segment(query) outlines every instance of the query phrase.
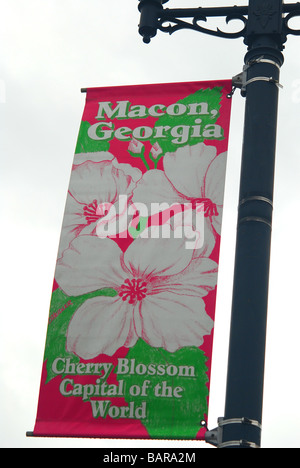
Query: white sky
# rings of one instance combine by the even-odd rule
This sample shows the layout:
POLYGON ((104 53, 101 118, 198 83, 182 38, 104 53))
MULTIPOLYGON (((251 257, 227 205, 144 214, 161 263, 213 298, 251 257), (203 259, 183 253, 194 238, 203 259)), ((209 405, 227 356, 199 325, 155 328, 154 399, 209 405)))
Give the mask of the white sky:
MULTIPOLYGON (((0 0, 0 83, 1 233, 1 272, 0 385, 1 443, 2 447, 124 447, 211 448, 203 442, 142 441, 25 438, 25 433, 34 427, 52 283, 62 219, 70 172, 85 96, 79 91, 82 87, 228 79, 241 72, 246 48, 241 39, 231 40, 215 38, 191 31, 180 31, 171 36, 161 32, 146 46, 138 33, 139 14, 136 0, 0 0)), ((263 447, 300 447, 299 359, 300 355, 299 276, 299 192, 300 160, 299 156, 300 114, 300 67, 299 56, 300 38, 289 36, 285 51, 285 63, 282 68, 279 112, 269 304, 262 443, 263 447)), ((208 425, 210 429, 217 427, 217 418, 224 415, 224 406, 233 273, 240 162, 242 142, 244 100, 236 90, 233 101, 222 238, 209 418, 208 425)), ((216 0, 212 2, 196 0, 169 0, 168 8, 184 7, 246 5, 247 1, 216 0)))

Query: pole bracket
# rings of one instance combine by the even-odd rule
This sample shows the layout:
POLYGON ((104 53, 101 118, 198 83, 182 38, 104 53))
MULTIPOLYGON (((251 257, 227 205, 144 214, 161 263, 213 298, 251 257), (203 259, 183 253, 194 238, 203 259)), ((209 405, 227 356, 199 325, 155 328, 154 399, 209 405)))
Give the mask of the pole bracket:
POLYGON ((228 94, 229 99, 232 96, 237 88, 241 89, 241 94, 244 98, 246 95, 246 89, 248 85, 256 81, 264 81, 268 82, 273 83, 279 88, 284 88, 277 80, 272 77, 262 76, 255 77, 247 81, 247 70, 252 66, 256 64, 263 63, 267 63, 277 67, 280 70, 280 65, 276 61, 269 59, 264 58, 264 55, 248 62, 243 68, 243 71, 232 78, 232 92, 228 94))
POLYGON ((231 441, 222 442, 223 436, 223 427, 227 425, 234 424, 240 424, 251 425, 257 427, 261 430, 262 426, 258 421, 244 417, 240 418, 236 418, 226 419, 223 417, 218 418, 218 426, 212 430, 207 430, 205 434, 205 442, 210 444, 218 448, 223 448, 236 446, 240 447, 249 448, 261 448, 253 442, 245 440, 244 439, 231 441))
POLYGON ((220 417, 219 419, 218 417, 218 427, 217 427, 212 430, 207 430, 205 434, 205 442, 216 447, 220 447, 218 446, 222 443, 222 439, 223 431, 221 424, 220 426, 221 421, 225 418, 220 417))
MULTIPOLYGON (((242 89, 243 87, 244 74, 242 71, 241 73, 237 75, 232 78, 232 91, 226 96, 229 98, 231 98, 232 97, 234 93, 237 88, 242 89)), ((242 92, 241 93, 243 96, 242 92)))

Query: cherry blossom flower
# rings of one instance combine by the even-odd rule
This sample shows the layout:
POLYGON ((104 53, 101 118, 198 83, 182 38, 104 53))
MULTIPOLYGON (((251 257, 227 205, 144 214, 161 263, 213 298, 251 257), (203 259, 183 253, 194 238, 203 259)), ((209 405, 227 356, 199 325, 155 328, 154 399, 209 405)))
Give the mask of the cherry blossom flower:
MULTIPOLYGON (((120 214, 119 195, 123 195, 129 202, 131 198, 137 182, 142 176, 141 171, 128 164, 120 164, 112 154, 107 152, 80 154, 81 163, 73 166, 71 178, 67 198, 62 230, 58 258, 69 245, 69 244, 76 236, 88 234, 96 235, 97 222, 109 214, 110 207, 114 206, 114 212, 120 214)), ((127 205, 122 207, 122 210, 127 209, 127 205)))
POLYGON ((186 346, 202 346, 204 335, 209 335, 213 327, 213 321, 206 312, 204 297, 215 288, 217 279, 217 264, 209 258, 193 258, 192 251, 184 248, 184 239, 173 238, 169 239, 136 238, 124 253, 112 239, 100 239, 94 236, 78 236, 72 243, 69 249, 65 250, 62 258, 58 260, 55 277, 61 289, 69 296, 76 296, 109 287, 118 292, 116 297, 97 296, 86 300, 77 310, 73 316, 68 327, 66 344, 67 350, 85 359, 91 359, 102 353, 112 355, 121 347, 132 347, 140 337, 153 347, 162 347, 170 352, 186 346))
POLYGON ((204 254, 208 256, 214 245, 211 229, 211 224, 219 235, 220 233, 223 204, 224 182, 224 175, 226 164, 227 153, 223 153, 217 156, 217 151, 215 147, 201 143, 196 145, 182 147, 173 153, 166 153, 163 160, 164 170, 151 170, 144 174, 137 186, 134 193, 133 202, 138 202, 146 204, 168 202, 169 204, 180 203, 191 203, 195 206, 202 204, 204 210, 207 223, 205 223, 205 236, 207 241, 204 246, 204 254))

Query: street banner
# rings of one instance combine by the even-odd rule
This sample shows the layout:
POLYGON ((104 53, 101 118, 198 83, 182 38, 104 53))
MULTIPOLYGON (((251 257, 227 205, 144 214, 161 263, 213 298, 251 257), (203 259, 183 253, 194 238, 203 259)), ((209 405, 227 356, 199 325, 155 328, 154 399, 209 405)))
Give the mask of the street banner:
POLYGON ((75 151, 63 220, 51 300, 34 436, 110 438, 203 439, 208 411, 218 266, 231 103, 231 80, 96 88, 86 89, 86 101, 75 151))

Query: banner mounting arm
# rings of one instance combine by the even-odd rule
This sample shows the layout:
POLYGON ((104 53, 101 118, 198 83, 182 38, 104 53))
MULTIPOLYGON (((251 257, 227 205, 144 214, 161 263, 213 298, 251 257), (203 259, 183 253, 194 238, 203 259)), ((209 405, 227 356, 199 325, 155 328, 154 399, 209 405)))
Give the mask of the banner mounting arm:
MULTIPOLYGON (((256 443, 244 439, 232 441, 222 442, 223 436, 223 427, 227 425, 236 424, 240 424, 252 426, 257 427, 261 432, 261 425, 258 421, 249 419, 244 417, 242 418, 237 418, 225 419, 223 416, 218 419, 218 426, 212 430, 208 430, 205 434, 205 442, 218 448, 223 448, 235 446, 247 448, 259 448, 256 443)), ((202 427, 207 427, 205 422, 201 422, 202 427)))

